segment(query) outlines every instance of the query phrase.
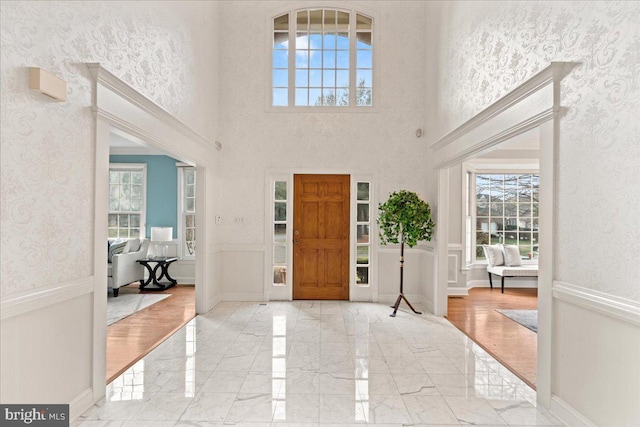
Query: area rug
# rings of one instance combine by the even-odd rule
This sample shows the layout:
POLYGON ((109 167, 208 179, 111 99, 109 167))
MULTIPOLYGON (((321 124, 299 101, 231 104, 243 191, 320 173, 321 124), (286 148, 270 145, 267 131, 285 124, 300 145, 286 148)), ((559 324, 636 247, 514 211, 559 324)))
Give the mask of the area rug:
POLYGON ((107 302, 107 325, 110 325, 141 310, 150 306, 164 299, 168 298, 171 294, 140 294, 120 293, 119 297, 108 297, 107 302))
POLYGON ((533 331, 537 333, 538 315, 537 310, 495 310, 498 312, 520 324, 533 331))

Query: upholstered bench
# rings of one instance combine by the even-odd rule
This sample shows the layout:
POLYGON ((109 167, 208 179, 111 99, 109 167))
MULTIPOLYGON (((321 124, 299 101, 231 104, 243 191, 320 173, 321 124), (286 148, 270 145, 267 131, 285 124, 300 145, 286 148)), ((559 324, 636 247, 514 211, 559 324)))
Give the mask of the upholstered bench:
POLYGON ((501 292, 504 293, 504 281, 505 277, 538 277, 538 265, 531 265, 509 266, 503 266, 487 266, 487 270, 489 278, 490 286, 493 289, 492 278, 492 274, 496 275, 501 276, 501 292))

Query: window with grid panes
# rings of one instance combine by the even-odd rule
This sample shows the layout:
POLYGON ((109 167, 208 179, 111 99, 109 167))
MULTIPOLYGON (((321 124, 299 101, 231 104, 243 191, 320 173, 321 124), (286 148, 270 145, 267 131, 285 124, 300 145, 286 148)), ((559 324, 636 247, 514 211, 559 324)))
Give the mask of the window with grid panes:
POLYGON ((344 107, 355 106, 364 107, 373 105, 373 19, 360 13, 334 9, 303 9, 277 16, 273 21, 272 80, 272 106, 313 106, 344 107))
POLYGON ((482 248, 482 244, 494 244, 499 243, 518 246, 522 259, 537 259, 539 237, 538 233, 539 215, 539 174, 482 174, 475 174, 475 228, 476 234, 475 249, 475 259, 480 260, 485 259, 482 248))
POLYGON ((183 204, 182 208, 184 245, 184 257, 194 257, 196 248, 196 169, 192 167, 185 167, 183 170, 183 204))
POLYGON ((108 232, 108 238, 143 238, 145 234, 144 223, 145 214, 146 170, 145 165, 124 165, 120 166, 112 164, 109 171, 109 199, 108 232))
POLYGON ((282 286, 286 285, 287 245, 287 240, 286 236, 287 228, 287 181, 275 181, 273 188, 273 262, 273 284, 277 286, 282 286))
POLYGON ((356 286, 369 286, 370 282, 369 278, 370 268, 371 243, 370 238, 371 221, 370 214, 370 182, 357 182, 356 231, 356 286))

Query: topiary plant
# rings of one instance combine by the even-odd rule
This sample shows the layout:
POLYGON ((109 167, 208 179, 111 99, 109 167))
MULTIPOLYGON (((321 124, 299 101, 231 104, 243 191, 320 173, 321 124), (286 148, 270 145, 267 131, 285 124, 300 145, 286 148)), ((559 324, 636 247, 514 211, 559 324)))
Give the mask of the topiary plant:
POLYGON ((380 214, 377 220, 379 231, 380 242, 385 245, 389 243, 401 243, 400 254, 400 294, 392 307, 394 311, 391 317, 395 316, 402 298, 416 314, 422 314, 414 309, 403 294, 404 243, 413 248, 420 241, 430 241, 432 236, 435 225, 432 219, 429 205, 416 194, 405 190, 397 191, 393 192, 385 203, 379 205, 380 214))

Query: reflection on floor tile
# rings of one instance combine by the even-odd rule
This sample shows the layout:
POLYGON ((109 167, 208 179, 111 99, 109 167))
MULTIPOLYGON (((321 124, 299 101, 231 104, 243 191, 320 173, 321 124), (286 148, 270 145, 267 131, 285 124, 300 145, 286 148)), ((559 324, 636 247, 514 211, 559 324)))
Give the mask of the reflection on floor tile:
POLYGON ((387 304, 298 301, 294 302, 248 303, 221 303, 209 313, 197 317, 106 387, 106 397, 80 418, 80 426, 252 426, 352 426, 370 425, 396 427, 404 425, 558 425, 552 416, 535 406, 535 392, 445 320, 428 314, 418 315, 404 311, 392 319, 387 304))

